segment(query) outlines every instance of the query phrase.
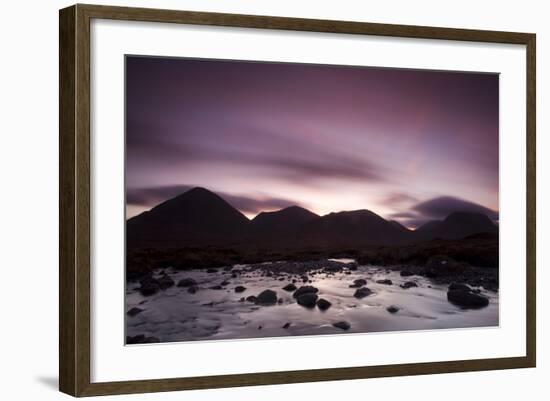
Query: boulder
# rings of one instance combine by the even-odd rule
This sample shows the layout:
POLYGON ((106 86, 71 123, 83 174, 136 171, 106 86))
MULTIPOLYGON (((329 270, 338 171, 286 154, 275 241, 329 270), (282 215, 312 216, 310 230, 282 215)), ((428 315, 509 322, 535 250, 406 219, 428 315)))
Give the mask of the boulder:
POLYGON ((287 329, 289 328, 291 324, 289 322, 285 323, 282 327, 283 329, 287 329))
POLYGON ((400 274, 402 277, 406 277, 414 275, 414 273, 412 271, 408 270, 402 270, 400 273, 400 274))
POLYGON ((132 316, 132 317, 144 311, 145 310, 138 307, 134 307, 127 311, 127 315, 132 316))
POLYGON ((246 301, 254 303, 256 302, 257 297, 253 295, 246 297, 246 301))
POLYGON ((361 299, 368 296, 372 294, 372 292, 369 288, 365 287, 363 287, 358 289, 357 289, 354 294, 354 297, 360 299, 361 299))
POLYGON ((386 308, 386 309, 389 313, 394 314, 398 312, 399 310, 399 308, 393 305, 390 306, 386 308))
POLYGON ((298 304, 305 307, 311 308, 315 307, 316 303, 318 297, 316 293, 308 292, 310 293, 306 293, 299 295, 296 299, 298 304))
POLYGON ((469 291, 462 289, 456 289, 447 291, 447 297, 448 301, 452 303, 465 309, 477 309, 485 307, 489 305, 489 299, 479 294, 469 291))
POLYGON ((415 282, 409 281, 407 281, 400 285, 400 287, 404 289, 408 289, 414 287, 418 287, 418 286, 415 282))
POLYGON ((364 279, 357 279, 355 280, 354 280, 353 284, 348 287, 352 288, 359 288, 367 284, 367 281, 364 279))
POLYGON ((179 287, 190 287, 195 285, 198 283, 192 278, 184 278, 180 280, 179 281, 177 285, 179 287))
POLYGON ((255 303, 261 305, 272 305, 276 304, 278 299, 275 291, 268 289, 267 289, 263 291, 256 297, 255 303))
POLYGON ((349 323, 345 321, 341 321, 339 322, 333 323, 333 326, 337 328, 348 331, 351 327, 350 323, 349 323))
POLYGON ((322 298, 318 300, 317 301, 317 307, 321 310, 323 311, 328 309, 330 308, 332 304, 327 300, 322 298))
POLYGON ((188 293, 193 294, 195 294, 198 290, 198 286, 194 285, 193 285, 188 288, 188 293))
POLYGON ((316 294, 319 290, 315 287, 311 286, 303 286, 299 288, 293 293, 293 297, 296 298, 301 295, 304 294, 308 293, 312 293, 316 294))
POLYGON ((388 279, 379 279, 381 280, 377 280, 376 283, 381 284, 387 285, 391 285, 393 284, 392 280, 388 279))
POLYGON ((283 286, 283 290, 290 292, 294 291, 298 288, 292 283, 287 284, 284 288, 283 286))
POLYGON ((175 283, 173 279, 169 276, 165 274, 158 279, 157 280, 160 289, 164 290, 171 287, 175 285, 175 283))
POLYGON ((236 286, 234 290, 235 290, 236 293, 241 293, 245 291, 246 291, 246 287, 239 285, 240 286, 236 286))
POLYGON ((148 296, 152 295, 156 293, 160 290, 160 285, 159 285, 157 280, 152 278, 148 280, 142 280, 141 285, 139 289, 140 293, 144 296, 148 296))

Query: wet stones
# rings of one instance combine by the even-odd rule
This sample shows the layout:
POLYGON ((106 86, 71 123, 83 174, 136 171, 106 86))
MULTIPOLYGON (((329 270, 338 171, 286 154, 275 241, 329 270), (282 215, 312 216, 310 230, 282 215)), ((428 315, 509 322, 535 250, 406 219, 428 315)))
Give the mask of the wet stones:
POLYGON ((255 303, 257 299, 257 297, 253 295, 246 297, 246 301, 249 302, 255 303))
POLYGON ((263 291, 256 297, 255 303, 259 305, 272 305, 276 304, 278 300, 276 292, 272 290, 268 289, 267 289, 263 291))
POLYGON ((138 344, 155 343, 159 343, 160 339, 156 337, 152 336, 148 337, 142 334, 138 334, 140 335, 132 336, 127 336, 126 339, 126 343, 129 344, 138 344))
POLYGON ((159 281, 154 278, 150 276, 148 276, 140 281, 140 286, 139 290, 142 295, 145 296, 149 296, 153 295, 158 292, 161 288, 158 282, 159 281))
POLYGON ((485 307, 489 305, 489 299, 479 294, 474 292, 470 287, 464 284, 456 283, 452 283, 449 287, 447 294, 448 301, 464 309, 477 309, 485 307))
POLYGON ((300 296, 307 293, 312 293, 316 294, 319 290, 315 287, 311 286, 303 286, 299 288, 293 293, 293 297, 297 299, 300 296))
POLYGON ((393 284, 392 280, 388 279, 379 279, 381 280, 377 280, 376 283, 386 285, 393 285, 393 284))
POLYGON ((407 289, 415 287, 418 287, 417 283, 416 283, 412 281, 407 281, 402 284, 399 286, 403 289, 407 289))
POLYGON ((342 329, 342 330, 346 331, 350 329, 351 327, 350 323, 349 323, 346 321, 342 321, 334 323, 333 322, 333 326, 336 328, 342 329))
POLYGON ((398 312, 399 310, 399 308, 393 305, 389 306, 386 309, 389 313, 394 314, 398 312))
POLYGON ((358 299, 361 299, 366 297, 372 294, 372 292, 369 288, 365 287, 363 287, 356 290, 353 296, 358 299))
POLYGON ((198 283, 192 278, 184 278, 180 280, 179 281, 177 284, 178 287, 189 287, 194 286, 198 283))
POLYGON ((159 285, 160 289, 165 290, 175 285, 175 283, 173 279, 169 276, 165 274, 164 275, 160 277, 157 281, 158 285, 159 285))
POLYGON ((316 293, 308 292, 310 293, 306 293, 299 295, 296 299, 298 304, 305 307, 310 308, 311 308, 315 307, 318 297, 316 293))
POLYGON ((198 286, 194 285, 193 285, 188 288, 188 293, 193 294, 195 294, 198 290, 198 286))
POLYGON ((412 271, 408 270, 403 270, 400 272, 400 276, 404 277, 408 277, 414 275, 414 273, 412 271))
POLYGON ((234 291, 237 293, 241 293, 245 291, 246 291, 246 287, 239 285, 234 288, 234 291))
POLYGON ((289 322, 285 323, 282 327, 284 329, 288 329, 290 327, 291 323, 289 322))
POLYGON ((288 284, 284 287, 282 289, 289 292, 295 291, 297 289, 296 285, 292 284, 294 283, 290 283, 288 284))
POLYGON ((138 307, 134 307, 127 311, 127 315, 132 317, 135 316, 145 310, 138 307))
POLYGON ((323 298, 317 300, 317 306, 320 310, 324 311, 328 309, 332 306, 332 303, 327 300, 323 298))
POLYGON ((367 284, 367 281, 364 279, 355 279, 352 285, 349 285, 350 288, 359 288, 367 284))

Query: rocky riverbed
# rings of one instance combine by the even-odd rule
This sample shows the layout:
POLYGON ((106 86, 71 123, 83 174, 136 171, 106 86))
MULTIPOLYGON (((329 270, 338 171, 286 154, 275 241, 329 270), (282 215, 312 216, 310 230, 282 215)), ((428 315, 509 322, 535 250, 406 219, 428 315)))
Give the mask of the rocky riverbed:
POLYGON ((395 331, 497 326, 499 322, 498 292, 493 280, 485 288, 482 280, 463 275, 454 277, 467 283, 431 277, 422 269, 400 267, 391 269, 374 265, 358 265, 352 260, 341 259, 304 262, 278 262, 181 271, 172 268, 156 269, 150 274, 126 285, 126 332, 128 344, 198 340, 206 340, 395 331))

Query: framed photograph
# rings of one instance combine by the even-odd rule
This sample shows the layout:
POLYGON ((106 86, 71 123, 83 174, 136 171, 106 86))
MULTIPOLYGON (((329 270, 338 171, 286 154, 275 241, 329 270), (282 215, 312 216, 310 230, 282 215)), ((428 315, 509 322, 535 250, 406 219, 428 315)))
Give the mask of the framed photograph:
POLYGON ((74 396, 85 396, 533 367, 536 359, 535 274, 535 34, 85 5, 76 5, 60 11, 60 390, 74 396))

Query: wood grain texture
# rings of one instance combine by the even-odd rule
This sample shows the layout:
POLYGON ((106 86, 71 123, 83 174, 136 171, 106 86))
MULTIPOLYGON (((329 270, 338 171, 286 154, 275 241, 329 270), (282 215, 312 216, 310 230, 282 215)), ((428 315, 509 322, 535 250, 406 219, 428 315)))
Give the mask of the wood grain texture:
POLYGON ((163 10, 89 5, 76 5, 60 11, 59 21, 60 35, 60 198, 60 295, 60 344, 60 390, 74 396, 85 396, 273 384, 371 378, 380 377, 534 367, 536 362, 535 250, 536 232, 535 144, 536 98, 535 87, 536 41, 535 34, 353 22, 163 10), (90 350, 90 22, 91 18, 270 29, 431 39, 519 44, 526 46, 527 52, 527 246, 526 274, 527 292, 526 356, 522 357, 342 368, 166 379, 94 383, 90 382, 91 355, 90 350))

